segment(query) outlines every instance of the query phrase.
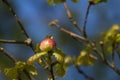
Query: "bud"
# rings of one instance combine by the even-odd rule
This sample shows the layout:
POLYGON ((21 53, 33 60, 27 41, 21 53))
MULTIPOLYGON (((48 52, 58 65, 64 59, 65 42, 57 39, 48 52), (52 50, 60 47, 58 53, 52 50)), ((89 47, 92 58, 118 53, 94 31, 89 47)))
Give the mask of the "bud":
POLYGON ((42 40, 39 47, 41 51, 49 51, 53 50, 56 46, 56 42, 51 38, 44 38, 46 39, 42 40))

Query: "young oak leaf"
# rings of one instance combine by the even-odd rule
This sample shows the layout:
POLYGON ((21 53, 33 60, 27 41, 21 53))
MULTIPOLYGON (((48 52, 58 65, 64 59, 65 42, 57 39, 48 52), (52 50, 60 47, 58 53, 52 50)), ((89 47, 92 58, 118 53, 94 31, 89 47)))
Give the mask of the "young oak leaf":
POLYGON ((80 1, 81 0, 71 0, 71 1, 76 3, 80 1))
POLYGON ((37 75, 38 71, 37 73, 37 68, 33 65, 26 64, 25 66, 25 70, 26 70, 33 75, 37 75))
POLYGON ((84 51, 81 51, 79 56, 78 56, 76 61, 76 65, 89 66, 95 65, 94 64, 97 59, 96 57, 91 54, 90 55, 87 51, 83 50, 84 51))
POLYGON ((32 64, 36 61, 42 56, 46 55, 48 53, 44 51, 44 52, 37 53, 30 57, 27 61, 28 64, 32 64))
POLYGON ((64 65, 62 64, 56 64, 55 67, 56 67, 55 70, 55 75, 61 77, 63 77, 65 75, 66 71, 66 69, 64 65))
POLYGON ((47 0, 48 4, 51 5, 60 4, 66 1, 67 0, 47 0))
POLYGON ((98 4, 103 2, 107 2, 107 0, 89 0, 90 3, 94 4, 98 4))
POLYGON ((63 63, 64 61, 65 54, 62 50, 61 51, 58 47, 53 54, 53 55, 56 59, 58 62, 63 63))
POLYGON ((67 67, 71 66, 72 64, 73 66, 74 60, 75 58, 71 56, 66 56, 68 57, 65 57, 64 61, 64 65, 67 67))
POLYGON ((4 72, 6 76, 8 76, 11 80, 16 79, 17 79, 18 75, 19 76, 18 72, 16 68, 5 68, 4 72))

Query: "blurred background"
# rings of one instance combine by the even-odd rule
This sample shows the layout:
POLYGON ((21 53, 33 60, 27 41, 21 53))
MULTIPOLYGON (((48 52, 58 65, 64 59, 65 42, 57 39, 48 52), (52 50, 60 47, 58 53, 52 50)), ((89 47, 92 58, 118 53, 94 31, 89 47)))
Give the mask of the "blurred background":
MULTIPOLYGON (((47 36, 45 35, 53 35, 57 43, 57 46, 63 50, 66 54, 66 55, 70 55, 75 56, 79 54, 80 50, 84 49, 83 48, 80 43, 75 40, 65 33, 61 32, 58 28, 48 26, 49 22, 55 19, 59 20, 60 25, 64 27, 69 30, 79 34, 78 30, 72 25, 67 17, 63 4, 60 4, 55 6, 51 6, 47 4, 47 0, 8 0, 24 26, 25 29, 33 41, 34 45, 39 42, 47 36)), ((101 32, 105 31, 115 24, 120 24, 120 9, 119 11, 120 4, 120 0, 108 0, 108 2, 106 3, 102 3, 91 7, 88 19, 87 28, 87 33, 90 38, 96 38, 100 33, 101 32)), ((25 37, 21 32, 21 30, 18 24, 15 19, 9 11, 8 7, 1 1, 0 2, 0 39, 6 39, 23 40, 24 42, 25 37)), ((95 66, 89 67, 82 67, 83 71, 85 71, 88 75, 93 77, 97 80, 120 80, 120 76, 117 75, 114 71, 110 69, 106 66, 104 64, 96 63, 95 66)), ((25 61, 27 60, 29 56, 33 55, 33 52, 30 47, 24 45, 12 44, 6 44, 0 43, 0 47, 4 48, 18 60, 25 61)), ((88 4, 88 0, 82 0, 78 3, 73 3, 69 0, 67 0, 68 5, 75 19, 81 27, 83 25, 86 9, 88 4)), ((57 80, 86 80, 82 75, 78 74, 77 70, 72 66, 70 67, 69 67, 66 74, 64 78, 57 78, 57 80)), ((7 57, 0 52, 0 80, 10 80, 2 74, 2 70, 4 67, 8 67, 12 66, 12 62, 9 59, 5 58, 7 57)), ((36 80, 47 80, 47 76, 45 72, 42 68, 38 67, 37 69, 39 70, 39 75, 35 76, 36 80)))

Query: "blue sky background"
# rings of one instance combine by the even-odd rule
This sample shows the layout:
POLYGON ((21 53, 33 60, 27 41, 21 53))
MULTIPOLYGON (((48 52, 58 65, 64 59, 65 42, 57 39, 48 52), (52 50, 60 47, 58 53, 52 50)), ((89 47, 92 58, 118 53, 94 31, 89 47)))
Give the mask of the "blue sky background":
MULTIPOLYGON (((27 32, 32 39, 34 43, 35 44, 41 41, 47 35, 53 35, 57 43, 57 46, 63 50, 68 55, 75 55, 79 54, 78 51, 79 53, 81 49, 81 45, 79 44, 69 36, 64 33, 53 27, 49 27, 48 24, 51 21, 55 19, 58 19, 60 24, 66 28, 67 29, 75 32, 78 33, 77 29, 74 28, 74 27, 69 21, 67 17, 66 12, 62 4, 54 6, 51 6, 47 4, 46 0, 9 0, 13 7, 17 15, 18 15, 22 22, 27 32)), ((87 28, 87 33, 90 38, 92 37, 96 37, 101 33, 99 32, 104 31, 106 30, 115 24, 120 24, 120 9, 119 11, 120 5, 120 0, 108 0, 108 2, 106 3, 102 3, 91 7, 91 8, 88 19, 87 28)), ((0 8, 0 29, 1 33, 0 34, 0 38, 7 39, 20 39, 20 36, 12 37, 10 36, 13 35, 18 35, 22 34, 17 30, 19 29, 18 25, 7 9, 8 8, 4 6, 5 8, 3 9, 1 5, 0 8), (18 28, 15 27, 17 26, 18 28)), ((97 64, 93 67, 82 67, 82 68, 88 75, 93 76, 94 76, 96 80, 120 80, 120 77, 110 69, 102 64, 96 63, 97 64)), ((80 0, 80 2, 75 4, 76 3, 73 3, 69 0, 67 0, 68 5, 70 9, 75 16, 75 18, 80 26, 83 26, 83 23, 88 2, 87 0, 80 0)), ((32 50, 28 47, 21 45, 4 44, 3 46, 12 54, 19 60, 21 60, 23 61, 33 54, 32 50)), ((63 78, 58 78, 58 80, 86 80, 82 75, 78 74, 74 66, 71 66, 67 71, 67 73, 65 77, 63 78)), ((43 76, 39 76, 38 80, 47 80, 45 72, 40 68, 38 68, 40 71, 40 75, 42 75, 43 76)), ((5 80, 3 75, 4 74, 0 73, 0 80, 5 80)))

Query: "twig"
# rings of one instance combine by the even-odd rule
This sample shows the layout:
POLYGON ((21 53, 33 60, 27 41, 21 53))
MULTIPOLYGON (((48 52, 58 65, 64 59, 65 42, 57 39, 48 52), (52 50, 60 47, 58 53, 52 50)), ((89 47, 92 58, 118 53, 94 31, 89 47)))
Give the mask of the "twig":
POLYGON ((34 47, 32 41, 24 28, 20 20, 14 11, 12 7, 8 2, 7 0, 2 0, 9 8, 9 10, 15 18, 18 24, 19 24, 23 34, 27 37, 27 41, 28 39, 31 40, 31 44, 30 42, 29 45, 34 52, 35 52, 34 47))
POLYGON ((110 63, 106 61, 107 62, 103 62, 107 65, 109 66, 107 67, 109 67, 113 70, 119 75, 120 75, 120 71, 114 64, 110 64, 110 63))
POLYGON ((103 56, 103 60, 106 61, 106 58, 104 46, 104 42, 102 41, 99 42, 99 43, 101 47, 103 56))
POLYGON ((79 66, 75 66, 78 72, 78 73, 82 74, 85 78, 90 80, 94 80, 95 79, 89 76, 84 72, 81 70, 79 66))
POLYGON ((83 34, 83 32, 79 25, 78 24, 74 19, 71 12, 68 7, 67 3, 65 2, 64 1, 64 6, 66 10, 67 15, 69 19, 76 28, 83 34))
MULTIPOLYGON (((3 54, 4 52, 4 56, 5 55, 10 59, 14 62, 12 63, 16 63, 18 61, 11 55, 9 55, 11 54, 7 52, 4 48, 0 47, 0 50, 3 54)), ((29 80, 34 80, 30 74, 28 72, 24 71, 23 72, 28 76, 29 80)), ((18 76, 18 80, 21 80, 20 76, 18 76)))
POLYGON ((53 69, 54 65, 52 63, 52 56, 50 55, 52 55, 51 51, 49 52, 48 53, 48 57, 51 62, 50 69, 49 68, 51 78, 53 79, 51 80, 55 80, 53 69))
POLYGON ((92 4, 90 3, 89 2, 87 9, 84 22, 83 27, 83 34, 86 39, 87 37, 86 30, 86 26, 87 22, 90 9, 90 8, 92 4))
MULTIPOLYGON (((11 54, 7 52, 4 48, 0 47, 0 50, 3 54, 4 52, 4 56, 5 54, 9 59, 13 61, 13 63, 16 63, 18 61, 11 55, 9 55, 11 54)), ((17 79, 20 80, 21 80, 20 74, 17 79)))
POLYGON ((0 39, 0 43, 5 43, 18 44, 26 44, 26 42, 24 41, 20 41, 12 40, 8 40, 0 39))
POLYGON ((114 52, 115 48, 115 44, 113 40, 112 47, 112 64, 114 64, 115 53, 114 52))
POLYGON ((4 49, 5 48, 0 47, 0 51, 4 53, 4 55, 5 55, 15 63, 18 61, 4 49))
POLYGON ((53 69, 53 65, 51 63, 50 69, 52 80, 55 80, 53 69))
POLYGON ((27 77, 28 75, 29 80, 35 80, 31 75, 30 73, 25 70, 23 70, 26 75, 27 77))
MULTIPOLYGON (((103 63, 104 63, 110 68, 115 71, 118 75, 120 75, 120 71, 113 63, 111 64, 112 63, 108 62, 107 58, 105 61, 104 58, 101 54, 104 54, 101 52, 96 48, 94 49, 93 47, 93 51, 95 51, 98 55, 99 53, 99 55, 101 59, 99 59, 103 61, 103 63)), ((94 45, 94 47, 95 47, 95 46, 94 45)))
POLYGON ((68 30, 60 26, 56 21, 53 21, 51 22, 50 23, 51 26, 55 26, 61 30, 62 31, 68 34, 74 38, 76 38, 77 40, 77 38, 84 41, 88 40, 83 37, 79 35, 68 30))
POLYGON ((120 60, 120 52, 117 50, 116 52, 120 60))
POLYGON ((7 0, 2 0, 9 8, 9 9, 12 14, 16 19, 16 20, 20 26, 22 30, 23 34, 25 34, 25 35, 28 39, 29 37, 24 28, 20 20, 14 11, 12 7, 8 2, 7 0))

